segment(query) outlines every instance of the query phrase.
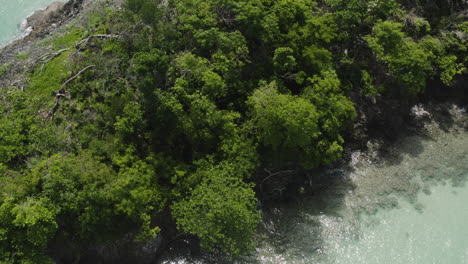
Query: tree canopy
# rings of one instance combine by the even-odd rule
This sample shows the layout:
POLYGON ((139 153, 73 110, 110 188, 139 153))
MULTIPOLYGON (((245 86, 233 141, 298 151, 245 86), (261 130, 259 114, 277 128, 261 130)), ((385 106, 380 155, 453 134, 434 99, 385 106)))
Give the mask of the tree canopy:
POLYGON ((426 19, 410 10, 404 1, 328 0, 222 0, 126 0, 122 8, 103 4, 84 14, 83 19, 42 42, 50 51, 34 62, 26 72, 27 83, 24 89, 1 87, 0 100, 0 263, 47 263, 66 260, 78 261, 88 250, 118 239, 148 242, 175 227, 177 233, 188 233, 198 237, 203 248, 222 250, 237 256, 254 248, 254 235, 261 216, 256 204, 258 195, 258 169, 267 167, 284 168, 290 166, 314 168, 332 163, 341 158, 345 142, 343 135, 356 117, 355 106, 348 94, 374 95, 378 93, 402 100, 413 100, 424 92, 427 82, 436 79, 448 86, 465 71, 468 63, 468 21, 444 13, 444 19, 426 19))

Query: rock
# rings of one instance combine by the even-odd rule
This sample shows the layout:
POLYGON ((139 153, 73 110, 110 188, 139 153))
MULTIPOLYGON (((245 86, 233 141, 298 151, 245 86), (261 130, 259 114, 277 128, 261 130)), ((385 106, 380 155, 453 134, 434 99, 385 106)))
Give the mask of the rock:
POLYGON ((45 9, 36 11, 32 15, 28 17, 26 23, 25 28, 30 28, 30 27, 34 28, 37 25, 45 21, 52 15, 63 8, 65 4, 64 2, 55 2, 51 4, 45 9))
POLYGON ((426 118, 431 118, 432 116, 429 112, 424 109, 422 104, 418 104, 418 105, 413 106, 410 111, 411 111, 410 113, 415 119, 420 120, 426 118))
POLYGON ((454 120, 455 121, 459 123, 461 123, 461 121, 463 121, 466 116, 466 112, 467 112, 465 108, 457 106, 458 105, 452 104, 449 109, 448 111, 454 120))

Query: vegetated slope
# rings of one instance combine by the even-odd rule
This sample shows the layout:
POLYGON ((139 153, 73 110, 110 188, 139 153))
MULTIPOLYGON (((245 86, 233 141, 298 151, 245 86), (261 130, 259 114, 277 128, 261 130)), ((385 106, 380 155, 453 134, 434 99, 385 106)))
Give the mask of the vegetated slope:
MULTIPOLYGON (((356 116, 354 105, 345 94, 352 92, 367 96, 378 94, 405 102, 416 102, 429 80, 438 79, 449 88, 454 79, 466 70, 468 23, 459 6, 427 21, 417 9, 406 9, 394 0, 329 0, 317 2, 310 0, 249 0, 169 1, 127 0, 123 9, 104 7, 86 17, 84 25, 68 27, 65 33, 43 43, 50 46, 51 53, 35 58, 27 71, 28 85, 22 88, 2 87, 0 100, 0 261, 17 263, 48 263, 52 257, 57 262, 78 261, 92 249, 119 241, 149 241, 158 236, 168 241, 186 234, 195 236, 205 249, 219 249, 235 255, 250 251, 255 246, 252 238, 260 218, 255 190, 262 197, 279 190, 264 188, 263 184, 274 177, 276 170, 299 166, 309 168, 332 163, 342 155, 344 141, 342 134, 356 116), (269 176, 258 176, 257 168, 268 168, 269 176)), ((0 67, 0 76, 8 73, 11 64, 0 67)))

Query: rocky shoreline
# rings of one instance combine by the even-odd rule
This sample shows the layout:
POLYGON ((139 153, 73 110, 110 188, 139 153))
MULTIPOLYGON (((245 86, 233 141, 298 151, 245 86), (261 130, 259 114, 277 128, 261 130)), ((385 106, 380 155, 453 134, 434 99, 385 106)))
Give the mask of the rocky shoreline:
POLYGON ((24 27, 26 29, 32 28, 30 29, 33 30, 37 24, 41 24, 42 22, 46 21, 56 13, 60 11, 65 5, 65 2, 54 2, 48 6, 44 9, 39 10, 35 11, 32 15, 27 18, 24 27))
POLYGON ((0 64, 4 64, 11 63, 18 54, 23 52, 30 51, 32 48, 33 44, 47 36, 55 33, 70 21, 82 12, 90 0, 70 0, 67 2, 54 2, 45 9, 36 11, 30 16, 26 20, 25 28, 31 28, 31 32, 23 38, 13 41, 0 49, 0 64))
POLYGON ((41 45, 37 44, 44 40, 49 36, 60 34, 66 27, 70 23, 80 18, 82 14, 90 8, 92 3, 100 2, 97 0, 70 0, 67 2, 54 2, 45 9, 37 11, 32 15, 28 17, 26 26, 31 28, 31 32, 23 38, 13 41, 5 46, 0 48, 0 89, 3 87, 17 88, 21 90, 26 86, 27 79, 26 74, 34 63, 41 55, 51 52, 54 47, 41 45))

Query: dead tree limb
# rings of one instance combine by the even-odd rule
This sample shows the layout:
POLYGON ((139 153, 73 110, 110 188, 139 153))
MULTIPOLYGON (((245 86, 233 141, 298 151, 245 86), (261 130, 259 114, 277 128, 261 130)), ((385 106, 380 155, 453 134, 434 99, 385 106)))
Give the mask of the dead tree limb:
POLYGON ((87 44, 91 39, 95 38, 102 39, 117 38, 121 37, 119 35, 105 34, 95 34, 97 35, 93 35, 86 37, 88 38, 83 39, 75 44, 76 51, 77 50, 81 50, 82 45, 87 44))
POLYGON ((230 27, 234 26, 237 21, 237 20, 229 9, 223 8, 218 8, 216 11, 216 12, 218 16, 224 23, 230 27))
POLYGON ((284 74, 286 75, 281 75, 280 77, 286 80, 296 81, 297 80, 294 74, 284 74))
POLYGON ((259 185, 261 193, 263 193, 263 184, 267 181, 271 179, 273 177, 283 174, 290 174, 295 172, 291 170, 281 171, 280 171, 273 173, 269 170, 265 168, 264 169, 269 175, 262 180, 259 185))
POLYGON ((9 95, 14 93, 16 91, 11 90, 13 91, 9 91, 1 95, 0 94, 0 98, 3 98, 9 95))
POLYGON ((56 97, 55 103, 54 105, 49 112, 46 118, 52 120, 54 119, 55 113, 57 110, 60 104, 60 98, 62 97, 66 97, 65 92, 65 88, 67 84, 68 84, 77 78, 83 73, 89 69, 95 67, 95 65, 89 65, 81 70, 75 75, 64 82, 61 87, 56 93, 55 91, 56 97))
POLYGON ((89 69, 93 67, 95 67, 95 65, 90 65, 86 67, 81 70, 75 75, 62 84, 61 88, 60 88, 59 92, 63 92, 63 90, 67 84, 71 82, 81 75, 84 72, 89 69))
POLYGON ((62 53, 67 51, 71 49, 69 48, 65 48, 53 53, 49 53, 42 55, 32 63, 33 66, 42 61, 42 63, 41 72, 42 72, 46 64, 55 58, 61 55, 62 53))
POLYGON ((33 64, 34 64, 40 61, 40 60, 44 60, 46 58, 50 58, 50 57, 54 58, 60 55, 64 52, 70 50, 70 48, 66 48, 64 49, 58 50, 57 52, 51 53, 47 53, 40 56, 33 64))
POLYGON ((287 188, 283 186, 281 187, 274 188, 271 192, 267 193, 269 194, 273 194, 274 192, 278 192, 282 200, 283 196, 283 191, 287 190, 285 189, 287 188))

